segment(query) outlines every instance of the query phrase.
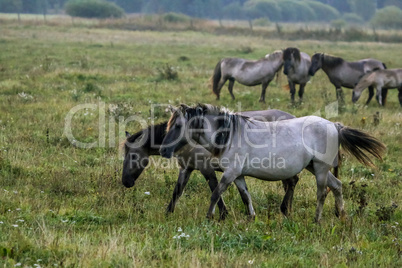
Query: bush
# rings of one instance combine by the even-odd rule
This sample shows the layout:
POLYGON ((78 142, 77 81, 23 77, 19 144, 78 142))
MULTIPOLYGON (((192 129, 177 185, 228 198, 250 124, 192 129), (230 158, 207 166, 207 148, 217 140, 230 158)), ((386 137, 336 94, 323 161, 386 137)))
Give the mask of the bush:
POLYGON ((331 26, 338 30, 340 30, 346 26, 347 24, 347 22, 346 21, 341 19, 339 19, 331 21, 331 26))
POLYGON ((271 23, 268 18, 261 18, 253 20, 253 25, 258 26, 264 27, 265 26, 270 26, 271 24, 271 23))
POLYGON ((333 20, 339 18, 340 15, 338 11, 334 8, 329 5, 324 4, 319 2, 313 1, 306 1, 306 3, 309 7, 313 9, 316 15, 316 20, 320 21, 324 21, 333 20))
POLYGON ((71 16, 75 17, 94 18, 111 18, 109 17, 119 18, 124 16, 124 10, 119 7, 115 4, 102 0, 85 0, 79 1, 75 0, 71 0, 66 3, 65 8, 66 13, 71 16))
POLYGON ((163 20, 167 22, 177 23, 186 22, 190 21, 191 20, 189 16, 179 13, 170 12, 163 15, 163 20))
POLYGON ((402 10, 395 6, 388 6, 384 8, 377 11, 371 21, 371 24, 376 27, 400 29, 402 28, 402 10))
POLYGON ((358 15, 354 13, 345 13, 342 17, 343 20, 349 23, 356 24, 363 24, 364 22, 363 18, 358 15))

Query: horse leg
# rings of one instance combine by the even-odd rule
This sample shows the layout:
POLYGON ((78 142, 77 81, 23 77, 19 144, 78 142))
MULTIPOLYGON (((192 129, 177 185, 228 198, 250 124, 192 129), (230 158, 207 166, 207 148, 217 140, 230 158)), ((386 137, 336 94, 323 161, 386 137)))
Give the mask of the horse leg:
POLYGON ((262 85, 262 90, 259 102, 261 102, 265 103, 265 100, 266 90, 270 82, 270 81, 266 82, 263 82, 262 85))
POLYGON ((283 186, 285 191, 285 195, 283 199, 282 203, 280 207, 282 213, 287 217, 292 210, 292 207, 294 192, 295 187, 298 182, 299 179, 297 175, 296 175, 291 178, 282 181, 283 186))
POLYGON ((376 94, 378 102, 381 106, 383 105, 382 98, 382 89, 381 87, 377 87, 377 91, 376 94))
POLYGON ((374 95, 374 88, 371 86, 368 87, 369 94, 368 98, 366 102, 366 105, 368 105, 373 97, 374 95))
POLYGON ((302 102, 303 98, 304 91, 305 87, 306 84, 300 84, 299 92, 298 93, 299 97, 299 101, 302 102))
POLYGON ((209 209, 207 214, 207 218, 212 219, 214 215, 215 211, 215 208, 216 204, 221 197, 221 194, 226 190, 230 183, 234 181, 234 179, 238 176, 228 176, 230 175, 224 173, 221 180, 213 192, 211 196, 211 200, 209 209))
POLYGON ((313 163, 313 167, 315 174, 317 186, 317 205, 315 219, 316 222, 319 223, 321 218, 324 203, 326 198, 327 192, 326 188, 327 186, 327 177, 330 167, 326 164, 322 162, 316 161, 314 162, 313 163))
POLYGON ((336 89, 336 93, 337 99, 338 100, 343 104, 344 104, 344 100, 343 91, 341 87, 337 87, 336 89))
POLYGON ((400 104, 401 108, 402 106, 402 84, 398 89, 398 97, 400 104))
MULTIPOLYGON (((328 172, 327 175, 327 185, 333 193, 335 198, 335 213, 337 217, 341 217, 342 220, 346 215, 345 211, 344 210, 344 205, 342 193, 342 182, 338 179, 330 172, 328 172)), ((312 165, 310 165, 305 168, 309 171, 314 175, 316 174, 316 173, 312 165)))
POLYGON ((232 98, 233 101, 235 98, 234 94, 233 93, 233 88, 235 80, 232 78, 230 78, 229 81, 228 89, 230 94, 232 98))
POLYGON ((388 92, 388 89, 387 88, 383 88, 382 91, 382 105, 385 106, 388 92))
POLYGON ((178 179, 174 190, 172 199, 169 204, 166 210, 166 213, 173 213, 174 211, 175 206, 178 200, 182 194, 185 187, 193 170, 194 169, 185 169, 181 168, 180 170, 178 179))
POLYGON ((226 83, 227 79, 226 79, 222 77, 217 86, 216 93, 217 97, 216 100, 219 100, 220 98, 220 92, 225 83, 226 83))
MULTIPOLYGON (((210 169, 206 170, 203 169, 199 171, 203 174, 203 175, 207 181, 211 191, 212 192, 214 191, 218 184, 218 181, 216 176, 215 171, 214 171, 210 169)), ((223 198, 220 198, 217 204, 220 212, 220 219, 223 220, 225 219, 228 214, 228 212, 225 204, 223 198)))
POLYGON ((344 210, 344 204, 342 192, 342 182, 338 179, 330 172, 328 172, 327 177, 327 182, 328 186, 333 193, 335 198, 335 213, 338 218, 339 216, 341 220, 344 220, 346 216, 346 212, 344 210))
POLYGON ((243 202, 246 207, 248 214, 251 220, 254 220, 255 216, 255 212, 253 207, 251 197, 248 191, 248 189, 245 181, 244 176, 239 176, 241 177, 236 178, 234 182, 236 185, 241 196, 243 202))
POLYGON ((289 86, 291 97, 291 102, 294 103, 294 97, 296 89, 295 90, 295 85, 292 81, 288 80, 289 86))

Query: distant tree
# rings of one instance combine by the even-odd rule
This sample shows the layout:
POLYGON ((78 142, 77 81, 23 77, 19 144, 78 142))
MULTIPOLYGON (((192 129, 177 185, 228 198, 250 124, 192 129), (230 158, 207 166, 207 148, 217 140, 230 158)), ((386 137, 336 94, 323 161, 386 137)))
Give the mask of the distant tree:
POLYGON ((141 12, 143 4, 145 0, 109 0, 107 1, 112 2, 124 9, 125 12, 128 13, 137 13, 141 12))
POLYGON ((316 19, 316 15, 313 9, 308 6, 305 2, 293 0, 282 0, 277 2, 281 10, 281 13, 282 21, 291 22, 309 21, 313 21, 316 19))
POLYGON ((223 13, 225 18, 233 19, 238 20, 245 19, 246 15, 244 10, 242 6, 239 2, 235 2, 228 5, 223 8, 223 13))
POLYGON ((0 12, 7 13, 20 13, 22 9, 22 1, 20 0, 0 0, 0 12))
POLYGON ((340 16, 339 12, 333 7, 329 5, 321 3, 317 1, 305 1, 308 6, 312 8, 314 11, 316 15, 316 20, 321 21, 330 21, 336 19, 340 16))
POLYGON ((280 21, 281 19, 281 10, 276 2, 272 0, 251 0, 244 3, 244 7, 248 9, 253 15, 253 19, 268 17, 269 20, 274 21, 280 21))
POLYGON ((69 0, 65 5, 65 10, 67 14, 74 17, 97 18, 108 18, 112 17, 117 18, 124 16, 124 10, 117 6, 116 4, 102 0, 84 0, 80 1, 76 0, 69 0))
POLYGON ((378 10, 371 20, 371 24, 376 27, 387 28, 402 29, 402 10, 395 6, 387 6, 382 9, 378 10))
POLYGON ((352 8, 352 11, 362 17, 365 21, 369 21, 375 13, 376 11, 376 0, 350 0, 350 4, 352 8))

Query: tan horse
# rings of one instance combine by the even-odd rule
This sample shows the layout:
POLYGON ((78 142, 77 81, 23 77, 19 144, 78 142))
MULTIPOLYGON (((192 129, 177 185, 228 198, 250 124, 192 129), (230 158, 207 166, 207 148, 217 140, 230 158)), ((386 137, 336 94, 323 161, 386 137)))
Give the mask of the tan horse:
POLYGON ((382 99, 382 90, 386 90, 390 89, 397 88, 399 92, 398 96, 401 107, 402 105, 402 69, 385 69, 383 70, 378 70, 368 73, 361 78, 356 86, 354 87, 352 101, 355 102, 360 98, 361 94, 365 88, 370 87, 375 87, 377 91, 376 93, 378 100, 381 105, 385 104, 386 99, 382 99))

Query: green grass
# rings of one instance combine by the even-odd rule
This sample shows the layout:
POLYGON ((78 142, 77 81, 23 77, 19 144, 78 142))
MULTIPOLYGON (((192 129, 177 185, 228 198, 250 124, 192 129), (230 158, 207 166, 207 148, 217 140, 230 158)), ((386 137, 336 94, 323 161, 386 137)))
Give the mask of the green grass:
MULTIPOLYGON (((304 102, 296 108, 289 104, 289 92, 284 88, 286 81, 284 75, 267 89, 266 105, 258 103, 260 87, 246 87, 235 83, 234 92, 237 99, 233 103, 225 86, 218 103, 208 87, 208 80, 218 60, 225 57, 259 58, 274 50, 294 46, 311 55, 315 52, 325 52, 352 60, 370 57, 381 59, 390 68, 400 67, 400 44, 273 40, 247 36, 216 36, 212 34, 188 31, 173 32, 126 31, 55 25, 19 25, 9 24, 0 29, 0 265, 10 268, 19 263, 24 267, 40 266, 93 267, 171 266, 176 267, 238 267, 255 266, 259 267, 364 266, 401 267, 401 236, 402 215, 400 208, 392 210, 393 203, 401 206, 401 183, 402 169, 400 161, 402 147, 401 114, 396 90, 390 90, 387 106, 381 109, 374 100, 368 107, 363 105, 367 91, 355 106, 351 104, 351 91, 345 88, 346 104, 344 112, 330 120, 365 130, 382 140, 388 147, 387 157, 374 169, 364 167, 346 155, 341 170, 341 176, 348 219, 342 223, 333 213, 334 198, 330 193, 325 206, 321 226, 313 223, 316 200, 315 177, 304 171, 296 190, 291 218, 284 218, 278 209, 284 193, 280 182, 270 183, 249 178, 247 181, 257 214, 256 222, 248 222, 244 207, 235 188, 231 186, 224 195, 230 213, 226 222, 207 221, 205 217, 210 196, 207 184, 200 173, 194 172, 174 214, 166 217, 164 211, 170 199, 178 173, 178 169, 165 169, 152 166, 145 170, 133 189, 126 189, 121 183, 122 160, 118 147, 125 134, 119 131, 119 117, 139 116, 149 123, 151 104, 209 103, 237 110, 240 102, 243 110, 276 108, 301 116, 320 112, 324 117, 326 105, 335 101, 335 90, 323 72, 319 71, 306 88, 304 102), (106 127, 105 148, 80 149, 74 146, 63 134, 66 115, 76 105, 88 103, 98 105, 105 102, 106 127), (178 75, 177 79, 165 80, 160 74, 167 65, 175 69, 178 75), (373 125, 373 116, 378 110, 382 114, 379 126, 373 125), (183 232, 190 237, 174 239, 183 232)), ((88 109, 73 116, 73 134, 78 141, 93 142, 99 140, 98 123, 100 111, 88 109)), ((163 107, 157 109, 155 122, 165 121, 170 117, 163 107)), ((128 123, 126 129, 132 132, 139 130, 139 123, 128 123)), ((154 157, 154 161, 165 161, 158 157, 154 157)))

